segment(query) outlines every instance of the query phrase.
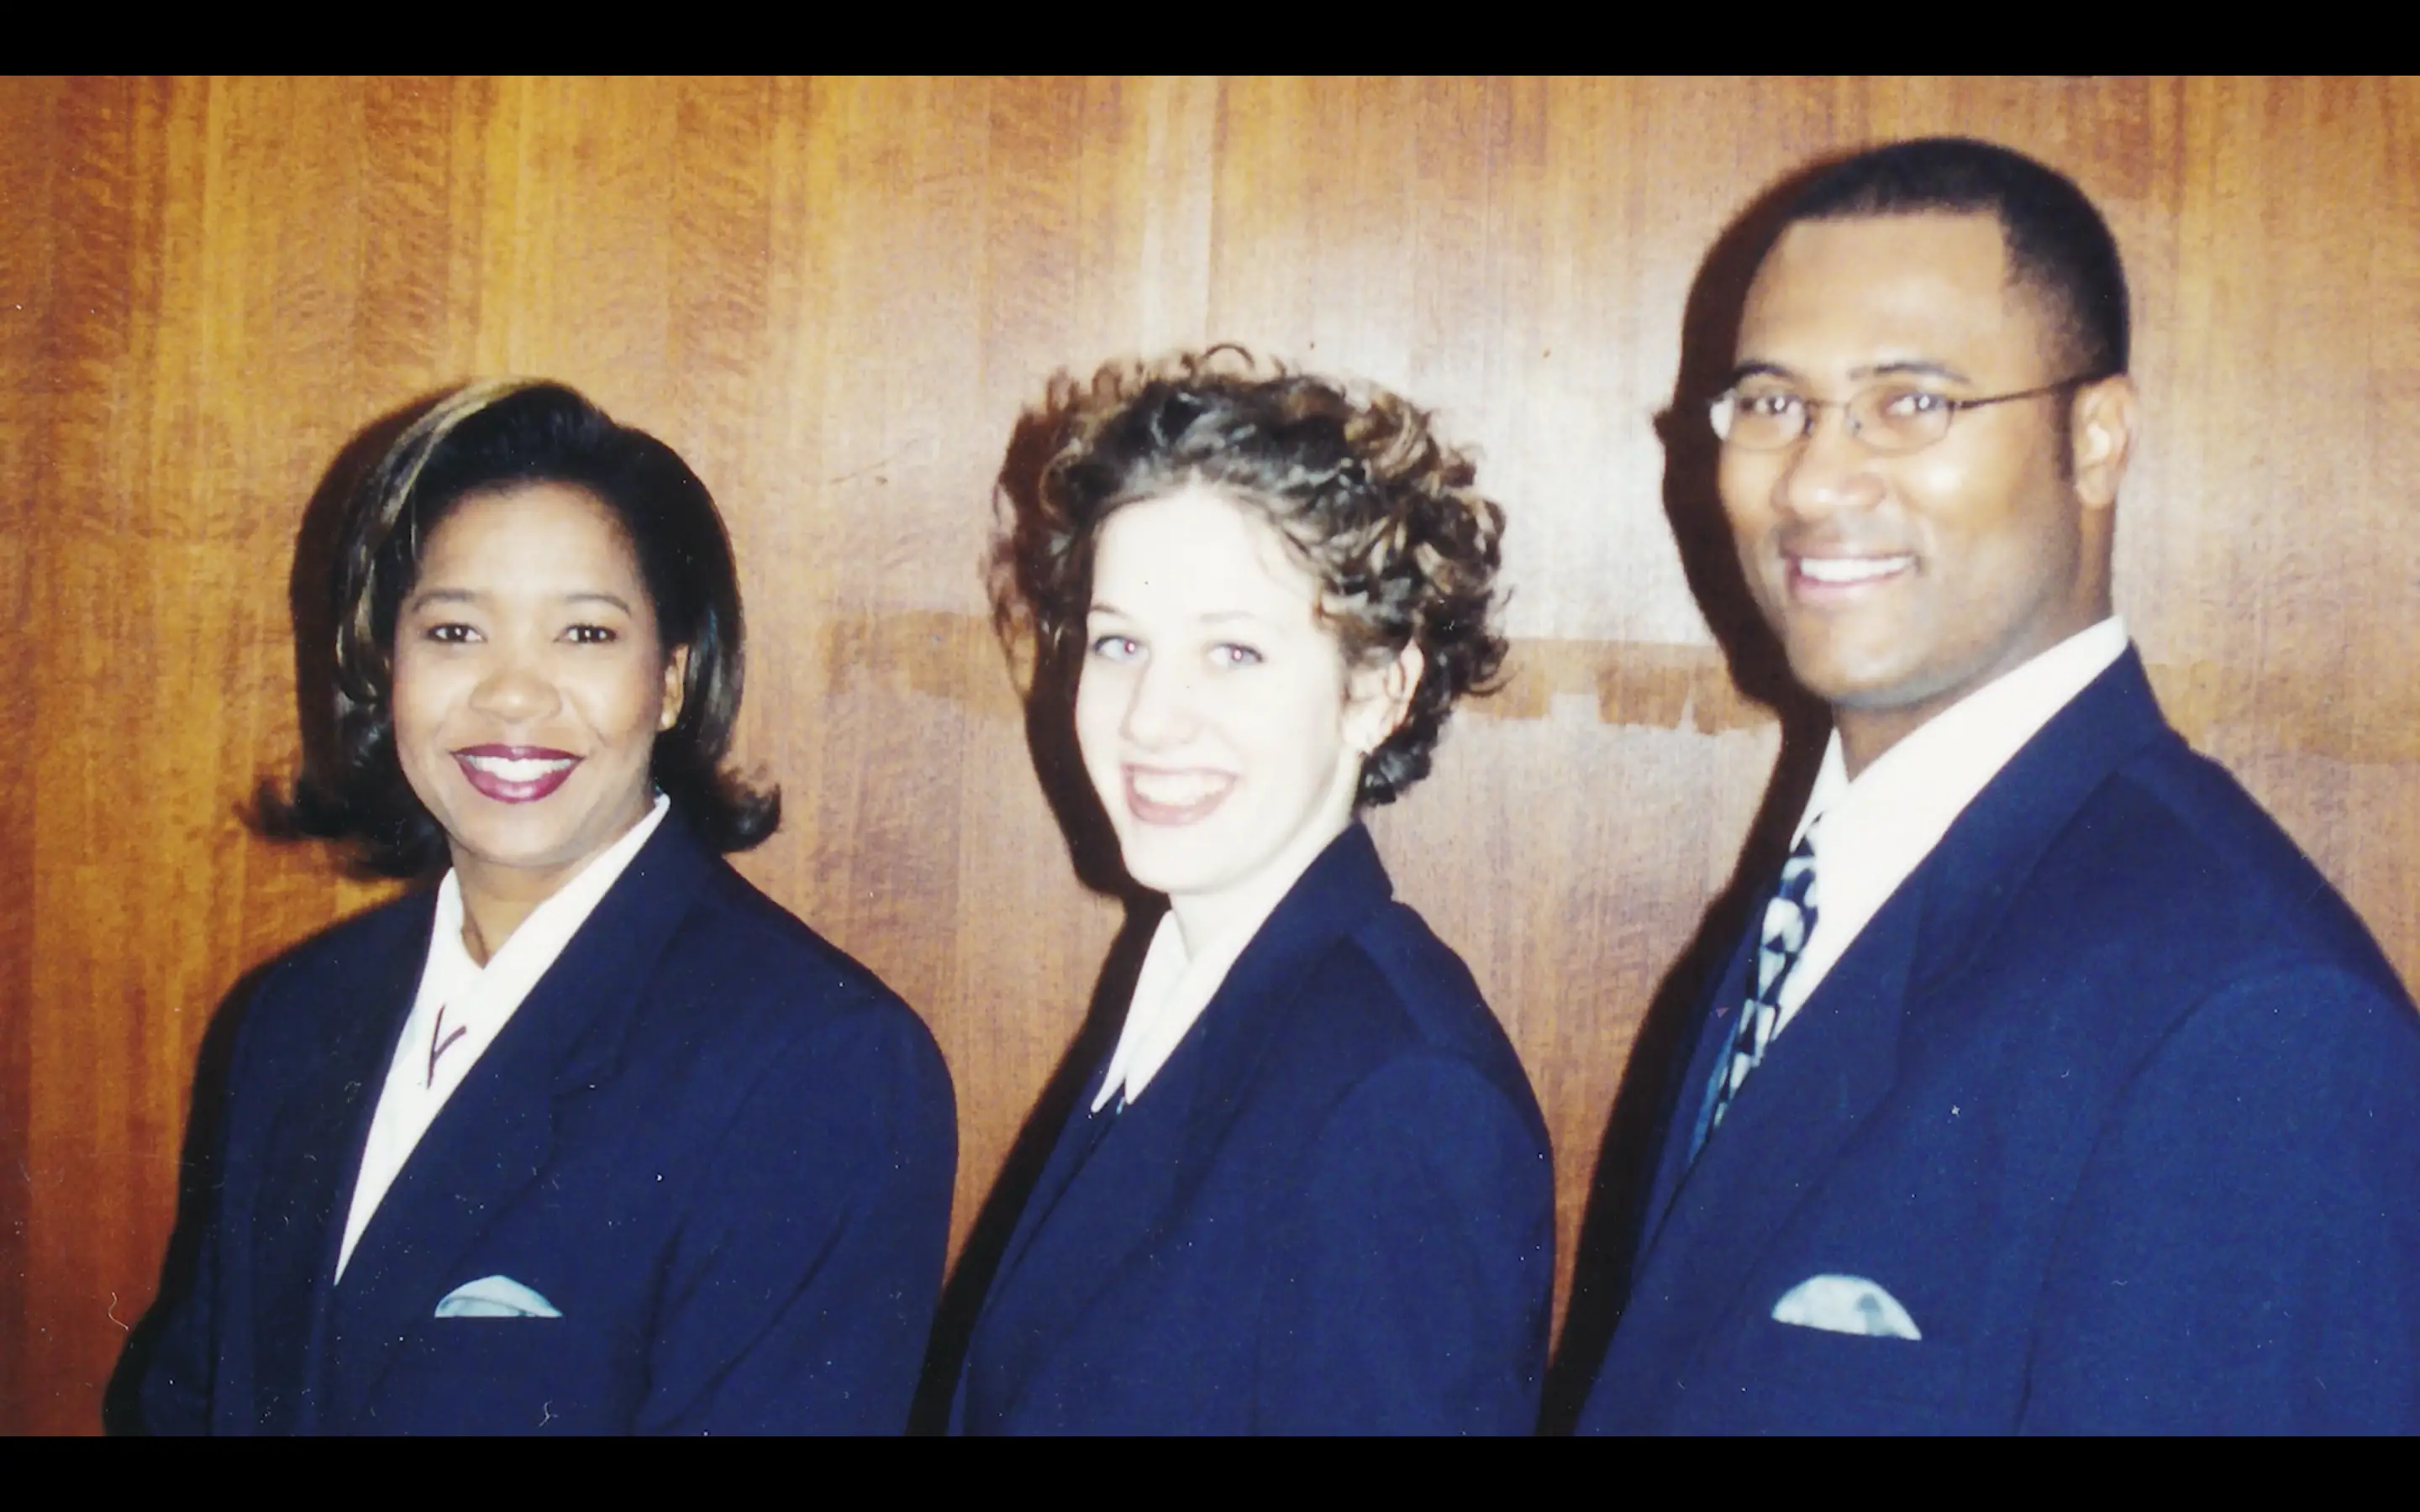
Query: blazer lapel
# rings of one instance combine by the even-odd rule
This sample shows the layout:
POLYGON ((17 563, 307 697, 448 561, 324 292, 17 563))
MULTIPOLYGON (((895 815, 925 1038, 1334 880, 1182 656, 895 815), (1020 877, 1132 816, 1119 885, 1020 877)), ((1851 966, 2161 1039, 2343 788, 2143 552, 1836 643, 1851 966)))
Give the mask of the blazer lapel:
POLYGON ((1200 1024, 1200 1047, 1204 1074, 1188 1123, 1187 1139, 1193 1149, 1208 1149, 1217 1142, 1261 1080, 1257 1071, 1294 1017, 1294 1002, 1319 960, 1392 898, 1391 885, 1366 829, 1355 823, 1321 855, 1275 910, 1232 968, 1200 1024))
POLYGON ((1004 1289, 1037 1232, 1047 1224, 1076 1173, 1097 1149, 1092 1107, 1107 1073, 1108 1062, 1105 1058, 1088 1076, 1021 1211, 995 1273, 991 1289, 995 1294, 1004 1289))
POLYGON ((325 984, 330 1037, 305 1072, 302 1092, 273 1117, 251 1230, 255 1246, 254 1358, 265 1397, 274 1382, 294 1382, 294 1396, 263 1400, 263 1429, 307 1432, 315 1426, 323 1398, 325 1345, 337 1254, 378 1095, 425 964, 434 898, 424 892, 398 908, 380 948, 373 949, 360 974, 325 984))
MULTIPOLYGON (((1920 872, 1874 917, 1735 1095, 1720 1126, 1676 1179, 1676 1190, 1641 1265, 1636 1290, 1642 1301, 1652 1299, 1652 1330, 1683 1337, 1701 1337, 1709 1321, 1727 1308, 1775 1233, 1835 1159, 1868 1114, 1886 1095, 1894 1079, 1910 973, 1923 912, 1920 872)), ((1683 1162, 1698 1109, 1684 1101, 1675 1113, 1672 1139, 1683 1162)), ((1712 1075, 1712 1058, 1700 1054, 1703 1075, 1712 1075)))
MULTIPOLYGON (((970 1362, 964 1420, 982 1429, 1016 1406, 1018 1388, 1036 1374, 1037 1365, 1063 1344, 1078 1319, 1134 1250, 1165 1221, 1183 1172, 1186 1112, 1199 1081, 1199 1061, 1181 1049, 1154 1078, 1145 1097, 1120 1114, 1094 1146, 1089 1092, 1070 1116, 1028 1210, 1034 1217, 999 1273, 970 1362), (986 1382, 1007 1383, 1011 1390, 995 1400, 982 1387, 986 1382)), ((1098 1091, 1098 1072, 1089 1091, 1098 1091)))
POLYGON ((1921 929, 1922 949, 1913 967, 1917 993, 1957 971, 1986 941, 2047 850, 2095 792, 2116 770, 2155 744, 2179 740, 2162 717, 2137 655, 2131 649, 2028 741, 1959 818, 1917 872, 1929 882, 1930 899, 1921 929))
MULTIPOLYGON (((1391 887, 1365 828, 1354 824, 1306 871, 1239 957, 1187 1038, 1138 1101, 1087 1154, 1087 1117, 1107 1065, 1094 1071, 1040 1179, 1001 1268, 977 1340, 990 1378, 1020 1382, 1033 1375, 1032 1363, 1066 1339, 1084 1312, 1139 1245, 1162 1231, 1254 1086, 1256 1070, 1287 1020, 1294 998, 1318 958, 1391 896, 1391 887)), ((969 1397, 966 1417, 978 1425, 1015 1405, 1013 1398, 990 1404, 969 1397)))
POLYGON ((1248 1103, 1267 1086, 1278 1069, 1266 1063, 1297 1021, 1297 1000, 1321 960, 1392 898, 1391 885, 1366 829, 1356 822, 1323 852, 1276 908, 1234 964, 1195 1027, 1193 1077, 1186 1103, 1182 1148, 1197 1170, 1228 1139, 1231 1128, 1248 1103))
POLYGON ((498 1216, 536 1180, 553 1155, 556 1100, 581 1094, 612 1065, 662 950, 702 887, 713 859, 673 813, 609 891, 433 1120, 361 1236, 337 1293, 330 1334, 331 1409, 349 1422, 375 1390, 396 1349, 456 1283, 458 1263, 498 1216))
POLYGON ((1745 997, 1748 970, 1759 928, 1752 918, 1749 931, 1742 936, 1724 969, 1697 1007, 1699 1030, 1682 1078, 1672 1091, 1662 1142, 1633 1261, 1635 1274, 1639 1259, 1655 1244, 1662 1224, 1693 1164, 1693 1140, 1717 1058, 1726 1054, 1736 1033, 1737 1014, 1745 997))

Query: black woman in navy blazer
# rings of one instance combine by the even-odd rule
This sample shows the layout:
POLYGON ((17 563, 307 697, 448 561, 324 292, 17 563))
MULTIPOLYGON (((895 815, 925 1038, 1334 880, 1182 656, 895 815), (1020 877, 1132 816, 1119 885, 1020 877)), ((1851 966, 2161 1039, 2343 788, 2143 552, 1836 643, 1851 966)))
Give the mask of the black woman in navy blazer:
POLYGON ((350 499, 333 597, 337 627, 334 756, 302 775, 289 818, 396 873, 445 879, 309 941, 269 970, 237 1029, 212 1192, 181 1220, 195 1264, 190 1286, 164 1294, 128 1361, 144 1427, 159 1433, 894 1433, 904 1427, 939 1288, 955 1156, 950 1077, 923 1025, 880 981, 744 881, 721 857, 770 833, 778 807, 721 770, 739 697, 741 625, 732 554, 709 494, 674 453, 556 384, 475 384, 439 400, 407 428, 350 499))
POLYGON ((1528 1433, 1535 1423, 1551 1293, 1554 1193, 1547 1138, 1523 1069, 1463 963, 1399 902, 1357 812, 1419 779, 1454 700, 1494 674, 1505 647, 1488 629, 1502 513, 1474 488, 1471 468, 1402 399, 1264 366, 1232 348, 1110 369, 1052 396, 1060 446, 1033 487, 1008 487, 1016 513, 1000 548, 1002 619, 1033 632, 1043 677, 1074 673, 1076 742, 1131 878, 1169 900, 1113 1053, 1093 1071, 1001 1254, 957 1386, 951 1423, 965 1433, 1528 1433))

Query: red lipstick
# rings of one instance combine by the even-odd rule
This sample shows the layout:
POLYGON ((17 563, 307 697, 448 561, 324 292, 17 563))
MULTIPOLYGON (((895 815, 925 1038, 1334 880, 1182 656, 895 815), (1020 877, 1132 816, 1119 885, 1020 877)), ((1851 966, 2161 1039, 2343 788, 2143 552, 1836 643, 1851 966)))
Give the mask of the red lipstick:
POLYGON ((548 748, 489 744, 466 748, 451 752, 469 784, 482 795, 495 801, 517 804, 538 801, 550 795, 563 784, 582 759, 574 754, 548 748))

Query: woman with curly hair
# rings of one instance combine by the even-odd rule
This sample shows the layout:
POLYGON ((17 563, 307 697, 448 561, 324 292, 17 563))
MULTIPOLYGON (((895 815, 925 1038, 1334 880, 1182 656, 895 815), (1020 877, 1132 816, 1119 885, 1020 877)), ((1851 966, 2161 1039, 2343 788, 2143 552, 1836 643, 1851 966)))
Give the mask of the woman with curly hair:
POLYGON ((1009 1241, 974 1329, 953 1410, 954 1427, 972 1433, 1530 1432, 1545 1353, 1554 1245, 1549 1142, 1523 1070, 1463 963, 1398 903, 1358 811, 1395 799, 1425 774, 1452 703, 1494 676, 1507 647, 1490 626, 1503 513, 1475 488, 1473 466, 1401 397, 1259 364, 1232 347, 1059 383, 1042 416, 1060 442, 1031 487, 1005 487, 1011 516, 996 551, 996 611, 1032 640, 1041 679, 1073 673, 1076 745, 1132 881, 1167 898, 1113 1051, 1092 1072, 1009 1241))
POLYGON ((939 1283, 955 1157, 949 1076, 922 1022, 872 975, 745 882, 722 858, 771 834, 779 808, 723 765, 741 695, 742 616, 732 550, 708 489, 672 449, 558 384, 504 380, 460 388, 420 413, 347 501, 331 582, 333 681, 302 691, 335 718, 336 737, 296 785, 295 827, 349 845, 371 868, 435 884, 335 928, 273 965, 243 1015, 229 1078, 212 1201, 186 1218, 196 1274, 154 1309, 138 1374, 143 1427, 163 1433, 595 1433, 898 1432, 905 1425, 939 1283))

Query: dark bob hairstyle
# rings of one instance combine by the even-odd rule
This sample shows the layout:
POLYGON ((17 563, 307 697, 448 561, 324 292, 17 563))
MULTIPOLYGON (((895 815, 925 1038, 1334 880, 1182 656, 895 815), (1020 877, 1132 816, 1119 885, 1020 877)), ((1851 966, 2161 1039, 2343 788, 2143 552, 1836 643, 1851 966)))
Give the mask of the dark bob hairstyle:
POLYGON ((1508 650, 1491 625, 1504 515, 1476 488, 1474 462, 1435 435, 1427 412, 1380 388, 1356 388, 1258 360, 1240 347, 1224 346, 1152 362, 1110 363, 1086 381, 1062 375, 1028 424, 1048 438, 1053 449, 1029 488, 1003 477, 1004 521, 993 553, 993 614, 1004 631, 1030 635, 1043 666, 1062 672, 1078 665, 1090 602, 1094 549, 1101 525, 1119 507, 1202 485, 1263 512, 1317 585, 1321 613, 1350 664, 1387 660, 1416 643, 1425 661, 1403 723, 1363 762, 1356 807, 1388 803, 1426 775, 1450 709, 1464 694, 1488 691, 1508 650))
POLYGON ((437 870, 448 856, 445 835, 408 785, 395 749, 391 694, 394 640, 399 609, 416 580, 424 544, 451 510, 469 496, 542 483, 577 487, 613 516, 633 553, 666 649, 690 647, 680 716, 654 743, 651 776, 682 818, 719 851, 741 851, 765 840, 779 824, 779 790, 755 791, 722 768, 742 692, 743 624, 735 561, 723 524, 706 486, 670 447, 643 431, 620 425, 574 390, 553 382, 503 379, 474 382, 442 396, 405 430, 346 497, 337 527, 332 589, 334 748, 305 762, 278 827, 352 844, 366 868, 408 877, 437 870))

